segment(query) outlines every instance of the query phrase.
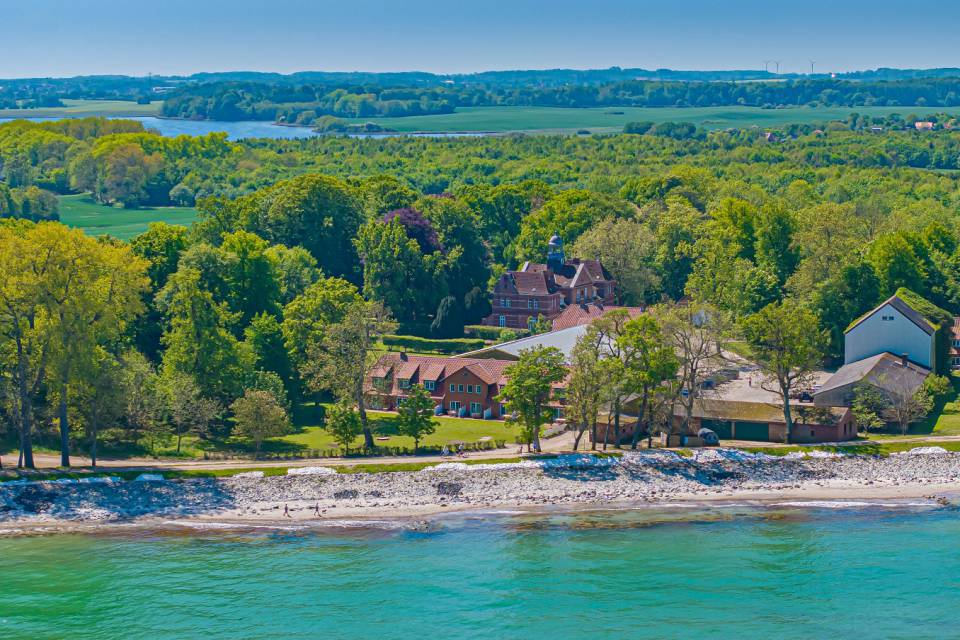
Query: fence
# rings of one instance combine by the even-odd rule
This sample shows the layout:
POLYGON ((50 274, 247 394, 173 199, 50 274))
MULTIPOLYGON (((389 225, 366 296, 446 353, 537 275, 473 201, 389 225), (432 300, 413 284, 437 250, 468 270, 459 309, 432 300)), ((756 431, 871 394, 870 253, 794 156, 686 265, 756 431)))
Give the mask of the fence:
MULTIPOLYGON (((438 455, 442 453, 443 445, 420 446, 415 454, 412 447, 400 447, 378 446, 371 450, 363 448, 343 450, 339 449, 313 449, 285 452, 262 452, 257 456, 250 452, 235 451, 211 452, 204 452, 204 460, 298 460, 320 458, 343 457, 372 457, 393 456, 438 455)), ((505 447, 507 443, 503 440, 462 443, 463 449, 469 452, 489 451, 505 447)), ((447 445, 448 449, 455 449, 458 445, 447 445)))

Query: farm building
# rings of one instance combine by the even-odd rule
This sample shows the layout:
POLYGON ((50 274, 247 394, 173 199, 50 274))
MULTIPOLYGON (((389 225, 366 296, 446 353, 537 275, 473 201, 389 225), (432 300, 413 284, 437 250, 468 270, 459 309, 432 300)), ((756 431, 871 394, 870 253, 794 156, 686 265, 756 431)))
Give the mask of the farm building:
POLYGON ((919 388, 930 373, 930 370, 910 362, 906 357, 886 353, 882 353, 843 366, 814 393, 814 404, 818 406, 848 407, 852 404, 857 386, 865 383, 873 386, 883 393, 900 392, 910 395, 919 388))

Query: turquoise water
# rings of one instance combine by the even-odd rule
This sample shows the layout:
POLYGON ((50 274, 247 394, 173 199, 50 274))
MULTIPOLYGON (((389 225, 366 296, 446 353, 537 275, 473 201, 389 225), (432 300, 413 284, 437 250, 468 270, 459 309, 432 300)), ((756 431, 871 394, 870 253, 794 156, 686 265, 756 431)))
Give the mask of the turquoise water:
POLYGON ((330 532, 263 530, 259 532, 201 531, 185 529, 128 531, 124 533, 0 539, 0 625, 4 638, 536 638, 945 638, 960 635, 960 514, 955 509, 869 508, 865 509, 689 510, 553 515, 485 515, 448 519, 426 531, 376 529, 330 532))

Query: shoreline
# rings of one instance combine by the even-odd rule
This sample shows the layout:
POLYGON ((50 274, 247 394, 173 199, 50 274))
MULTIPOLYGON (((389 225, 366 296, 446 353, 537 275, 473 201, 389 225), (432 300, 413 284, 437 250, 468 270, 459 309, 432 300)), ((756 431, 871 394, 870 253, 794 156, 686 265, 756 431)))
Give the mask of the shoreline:
POLYGON ((705 452, 691 459, 665 453, 628 455, 618 459, 570 456, 553 461, 476 465, 469 467, 452 463, 419 471, 345 474, 321 467, 293 475, 260 477, 246 473, 236 477, 168 480, 152 479, 111 482, 33 482, 0 484, 0 535, 118 529, 123 527, 204 526, 241 529, 248 527, 335 527, 346 520, 351 528, 386 521, 394 527, 420 527, 446 515, 509 510, 534 513, 550 510, 659 509, 699 507, 709 509, 733 505, 763 507, 873 506, 882 501, 902 502, 907 506, 936 506, 951 501, 943 496, 960 493, 960 452, 883 457, 849 456, 822 458, 781 459, 729 450, 705 452))

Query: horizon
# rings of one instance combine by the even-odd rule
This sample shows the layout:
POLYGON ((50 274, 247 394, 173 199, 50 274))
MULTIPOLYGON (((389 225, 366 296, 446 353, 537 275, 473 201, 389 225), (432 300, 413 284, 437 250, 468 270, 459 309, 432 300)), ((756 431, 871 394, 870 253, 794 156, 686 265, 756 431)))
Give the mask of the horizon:
POLYGON ((252 1, 194 3, 172 0, 162 6, 140 6, 135 13, 121 0, 92 0, 81 7, 61 0, 37 0, 28 6, 7 6, 0 32, 0 76, 7 79, 68 77, 98 75, 191 75, 212 69, 288 73, 301 69, 362 69, 376 74, 417 70, 444 75, 473 73, 490 70, 583 69, 625 68, 703 70, 762 70, 765 61, 780 62, 781 73, 808 73, 813 59, 816 73, 837 73, 878 68, 934 68, 951 66, 952 61, 941 52, 949 51, 960 19, 942 15, 916 29, 904 29, 897 4, 857 0, 839 5, 822 0, 811 0, 800 13, 787 6, 767 6, 758 0, 718 7, 705 0, 691 0, 678 7, 624 0, 600 0, 587 8, 572 0, 556 0, 547 12, 538 0, 515 0, 505 11, 491 11, 491 6, 446 6, 434 0, 412 0, 401 7, 385 6, 375 0, 358 0, 347 7, 305 4, 296 0, 277 0, 268 7, 252 1))

